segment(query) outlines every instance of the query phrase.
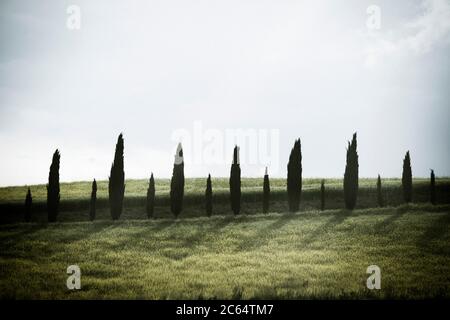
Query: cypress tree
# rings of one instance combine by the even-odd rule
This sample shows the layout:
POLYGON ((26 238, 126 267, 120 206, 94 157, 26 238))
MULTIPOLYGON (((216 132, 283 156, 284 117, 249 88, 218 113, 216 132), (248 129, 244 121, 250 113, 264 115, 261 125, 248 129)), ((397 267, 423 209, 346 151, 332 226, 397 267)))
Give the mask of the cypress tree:
POLYGON ((431 170, 430 177, 430 202, 434 205, 436 204, 436 200, 435 183, 435 177, 434 170, 431 170))
POLYGON ((123 205, 125 188, 124 160, 124 142, 122 132, 118 138, 116 145, 114 160, 112 164, 111 169, 109 180, 109 197, 110 211, 112 219, 115 220, 119 219, 123 209, 123 205))
POLYGON ((47 187, 47 198, 48 222, 56 222, 59 211, 60 193, 59 175, 60 161, 60 154, 58 148, 53 155, 52 161, 49 172, 49 177, 47 187))
POLYGON ((183 204, 184 190, 185 179, 184 176, 184 165, 183 152, 181 143, 179 143, 176 151, 174 164, 172 177, 171 182, 170 196, 171 208, 172 212, 175 216, 176 219, 181 212, 183 204))
POLYGON ((384 201, 382 191, 381 179, 379 174, 378 173, 377 186, 377 198, 378 206, 380 207, 384 207, 384 201))
POLYGON ((209 218, 212 214, 212 188, 211 177, 209 173, 208 175, 205 193, 205 203, 206 213, 209 218))
POLYGON ((239 158, 239 147, 235 146, 233 154, 233 160, 231 168, 229 183, 230 189, 230 194, 231 208, 234 214, 237 215, 240 213, 241 197, 241 172, 239 158))
POLYGON ((270 184, 267 167, 266 166, 263 184, 263 213, 267 213, 269 212, 270 200, 270 184))
POLYGON ((32 200, 32 196, 30 188, 29 187, 26 195, 25 204, 25 222, 30 222, 31 220, 31 214, 32 200))
POLYGON ((147 200, 146 209, 148 218, 152 218, 154 214, 155 198, 155 185, 153 173, 151 173, 151 178, 150 176, 149 184, 147 192, 147 200))
POLYGON ((91 195, 90 204, 90 210, 89 214, 91 222, 92 221, 94 221, 96 216, 96 208, 97 190, 97 184, 95 179, 94 178, 92 185, 91 195))
POLYGON ((302 163, 301 144, 300 139, 297 139, 294 144, 294 146, 291 151, 287 168, 287 186, 288 200, 289 208, 290 212, 295 212, 299 210, 300 201, 301 197, 302 185, 302 163))
POLYGON ((323 178, 321 181, 320 193, 321 195, 321 211, 324 211, 325 207, 325 181, 323 178))
POLYGON ((358 189, 358 169, 359 171, 357 148, 357 135, 355 132, 353 135, 352 141, 348 143, 346 159, 346 164, 344 176, 344 195, 345 205, 348 210, 353 210, 356 205, 358 189))
POLYGON ((412 176, 411 163, 410 154, 408 150, 403 161, 402 183, 402 185, 404 197, 405 202, 408 203, 412 201, 412 176))

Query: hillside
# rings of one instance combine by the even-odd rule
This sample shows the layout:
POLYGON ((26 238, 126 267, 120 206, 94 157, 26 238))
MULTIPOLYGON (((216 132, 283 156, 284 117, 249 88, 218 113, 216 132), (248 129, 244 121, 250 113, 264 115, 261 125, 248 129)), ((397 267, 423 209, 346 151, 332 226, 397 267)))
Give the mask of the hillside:
POLYGON ((0 226, 0 298, 64 299, 115 298, 175 299, 218 298, 399 298, 450 297, 450 205, 411 205, 394 208, 357 210, 352 213, 342 210, 310 211, 299 214, 276 214, 233 217, 229 216, 153 220, 131 220, 43 224, 18 224, 0 226), (70 293, 66 288, 66 267, 73 264, 80 265, 82 290, 70 293), (382 291, 369 291, 365 286, 367 276, 366 267, 377 264, 382 270, 382 291))

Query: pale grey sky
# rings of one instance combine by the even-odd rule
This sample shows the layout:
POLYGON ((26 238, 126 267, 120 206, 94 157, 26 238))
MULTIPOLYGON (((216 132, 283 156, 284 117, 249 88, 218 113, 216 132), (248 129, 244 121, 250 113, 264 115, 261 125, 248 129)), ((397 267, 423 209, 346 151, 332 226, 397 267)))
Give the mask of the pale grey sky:
MULTIPOLYGON (((232 157, 232 145, 236 139, 217 139, 238 128, 257 133, 258 144, 267 133, 273 154, 248 164, 242 155, 242 176, 259 176, 267 163, 272 176, 285 176, 287 158, 296 137, 302 140, 304 177, 340 177, 344 173, 346 140, 357 130, 361 176, 400 177, 404 153, 410 149, 414 176, 428 176, 430 168, 434 168, 438 176, 450 176, 450 91, 450 0, 348 1, 223 0, 99 1, 44 1, 2 0, 0 6, 0 138, 3 153, 0 162, 0 186, 46 183, 52 153, 58 147, 61 152, 61 181, 107 179, 118 134, 123 131, 125 142, 125 173, 127 178, 148 178, 152 170, 156 177, 170 177, 178 132, 189 134, 198 147, 190 145, 188 136, 183 138, 186 176, 228 176, 232 157), (66 27, 69 5, 78 5, 81 11, 81 30, 71 30, 66 27), (369 14, 365 11, 372 3, 381 9, 380 29, 369 29, 366 24, 369 14), (215 136, 214 147, 223 151, 222 161, 189 158, 206 152, 215 136), (202 133, 194 134, 200 124, 202 133)), ((254 157, 254 144, 241 145, 241 152, 254 157)))

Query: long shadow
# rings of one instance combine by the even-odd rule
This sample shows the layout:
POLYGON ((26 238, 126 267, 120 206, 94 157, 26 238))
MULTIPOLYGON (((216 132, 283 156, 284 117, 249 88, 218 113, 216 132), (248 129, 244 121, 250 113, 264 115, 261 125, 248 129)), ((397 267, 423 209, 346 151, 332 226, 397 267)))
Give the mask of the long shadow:
MULTIPOLYGON (((146 226, 142 231, 134 233, 109 246, 109 249, 118 250, 122 248, 126 245, 133 245, 144 250, 148 250, 148 246, 142 246, 142 240, 146 239, 153 233, 162 231, 171 228, 175 228, 179 223, 186 227, 186 223, 196 226, 187 235, 181 235, 179 242, 179 246, 183 248, 194 247, 199 244, 204 243, 205 239, 213 234, 218 232, 227 225, 233 221, 233 217, 229 218, 217 219, 212 223, 208 222, 206 225, 198 224, 198 222, 194 222, 179 220, 169 220, 150 226, 146 226)), ((172 258, 172 255, 167 257, 172 258)), ((183 256, 184 259, 187 256, 183 256)))
POLYGON ((100 223, 86 224, 81 232, 79 230, 75 230, 73 233, 69 233, 59 239, 65 242, 74 242, 82 240, 86 240, 91 238, 100 232, 104 231, 108 229, 114 229, 118 227, 119 227, 119 225, 112 223, 103 223, 105 222, 100 223))
POLYGON ((288 213, 290 214, 283 214, 271 224, 264 228, 263 231, 270 231, 274 229, 278 229, 283 227, 284 226, 289 222, 294 219, 299 217, 294 214, 288 213))
POLYGON ((195 232, 184 239, 183 245, 191 247, 203 243, 206 238, 215 233, 218 234, 218 232, 234 221, 234 217, 224 217, 226 218, 218 219, 213 224, 209 224, 206 226, 201 226, 197 227, 195 232))
MULTIPOLYGON (((259 231, 257 235, 243 237, 237 246, 239 250, 252 250, 268 244, 271 239, 270 231, 275 229, 279 229, 290 222, 292 220, 301 217, 301 213, 297 214, 287 213, 282 215, 272 223, 267 226, 259 231)), ((308 245, 320 236, 320 234, 341 223, 353 212, 346 210, 341 210, 336 212, 335 212, 325 225, 319 227, 313 232, 306 236, 302 242, 302 246, 308 245)))
MULTIPOLYGON (((241 243, 238 247, 241 249, 254 249, 258 247, 262 246, 266 244, 271 240, 270 231, 284 227, 284 225, 288 224, 291 220, 300 218, 302 214, 300 213, 286 213, 283 214, 271 224, 261 229, 257 236, 259 241, 255 241, 255 236, 251 237, 246 237, 244 240, 243 238, 241 243)), ((344 221, 353 212, 346 210, 341 210, 336 212, 335 212, 325 225, 317 228, 315 232, 309 234, 302 242, 302 244, 307 244, 313 242, 319 235, 319 233, 325 231, 338 224, 344 221)))
POLYGON ((0 230, 0 247, 4 248, 3 247, 4 244, 9 244, 13 245, 17 243, 18 240, 22 239, 31 235, 41 230, 46 228, 48 226, 45 224, 33 224, 29 225, 25 225, 27 226, 24 228, 22 226, 18 225, 11 227, 2 227, 0 230), (18 230, 19 231, 11 235, 2 235, 1 232, 6 231, 10 232, 14 232, 17 228, 18 230))
POLYGON ((271 231, 279 229, 283 227, 291 221, 291 220, 299 218, 299 215, 294 213, 284 213, 275 219, 275 221, 260 229, 256 235, 242 237, 236 247, 240 250, 253 250, 261 247, 268 244, 271 239, 271 231))
POLYGON ((423 234, 418 240, 416 244, 420 247, 429 251, 440 254, 445 253, 450 254, 450 241, 444 242, 444 246, 438 246, 435 241, 443 238, 450 233, 450 212, 441 217, 436 220, 423 234))
POLYGON ((400 207, 396 209, 396 213, 392 214, 387 218, 374 226, 374 228, 375 232, 379 232, 386 231, 387 228, 391 227, 392 224, 402 217, 403 217, 406 212, 408 212, 408 208, 400 207))
MULTIPOLYGON (((173 226, 176 224, 176 220, 165 220, 167 221, 160 222, 153 225, 146 225, 142 231, 132 233, 128 233, 126 237, 118 238, 114 239, 117 241, 113 244, 106 244, 107 248, 111 250, 119 250, 123 248, 128 245, 135 243, 139 243, 139 241, 145 239, 150 235, 155 232, 160 232, 173 226)), ((116 228, 122 225, 121 223, 115 225, 113 224, 107 226, 116 228)))
MULTIPOLYGON (((14 229, 21 229, 12 235, 2 236, 0 238, 1 255, 10 251, 15 246, 23 241, 33 238, 34 234, 42 230, 50 230, 52 229, 60 231, 58 229, 65 226, 44 223, 37 223, 39 224, 21 225, 14 226, 7 228, 2 228, 1 232, 5 230, 14 232, 14 229)), ((81 232, 78 228, 73 230, 73 232, 66 232, 56 234, 54 240, 60 243, 69 243, 91 238, 98 233, 108 228, 115 228, 116 226, 111 224, 97 223, 86 224, 81 232)), ((53 247, 49 245, 49 249, 53 247)))
POLYGON ((352 212, 348 210, 344 209, 342 209, 332 215, 332 216, 324 225, 319 227, 313 232, 309 233, 309 235, 305 237, 303 241, 300 243, 304 246, 306 246, 310 244, 319 238, 324 232, 328 231, 338 225, 342 223, 346 218, 352 214, 352 212))

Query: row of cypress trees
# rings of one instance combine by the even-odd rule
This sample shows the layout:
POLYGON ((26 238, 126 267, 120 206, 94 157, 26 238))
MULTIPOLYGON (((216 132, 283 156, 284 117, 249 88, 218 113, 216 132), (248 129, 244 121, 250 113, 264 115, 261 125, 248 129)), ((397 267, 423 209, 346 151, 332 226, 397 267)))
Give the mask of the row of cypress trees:
MULTIPOLYGON (((117 139, 114 158, 111 168, 108 185, 110 212, 113 220, 120 219, 123 209, 125 186, 124 161, 124 142, 122 132, 117 139)), ((289 212, 297 212, 300 206, 302 187, 302 164, 301 141, 297 138, 291 151, 287 167, 287 189, 289 212)), ((358 173, 359 169, 357 147, 357 134, 354 132, 352 139, 348 144, 346 156, 346 164, 343 182, 345 207, 352 211, 356 206, 358 190, 358 173)), ((170 202, 172 212, 177 218, 183 209, 184 185, 185 185, 183 149, 180 142, 176 151, 170 187, 170 202)), ((53 154, 47 187, 47 200, 48 222, 56 222, 59 211, 60 193, 59 179, 60 153, 58 149, 53 154)), ((239 158, 239 147, 235 145, 229 181, 231 209, 235 215, 239 215, 241 208, 241 172, 239 158)), ((408 150, 403 161, 402 184, 403 196, 406 203, 412 202, 412 175, 410 154, 408 150)), ((154 217, 155 195, 155 182, 153 172, 148 183, 146 211, 149 218, 154 217)), ((270 198, 270 182, 266 166, 263 185, 263 213, 269 212, 270 198)), ((212 216, 212 190, 211 175, 209 174, 206 182, 205 199, 205 209, 208 216, 212 216)), ((96 210, 97 188, 97 180, 93 179, 89 214, 90 220, 95 220, 96 210)), ((25 220, 29 222, 31 218, 32 196, 30 188, 28 188, 25 203, 25 220)), ((430 203, 435 204, 436 200, 434 171, 431 169, 430 184, 430 203)), ((379 206, 383 207, 385 203, 382 191, 381 178, 378 174, 377 183, 377 201, 379 206)), ((320 204, 321 210, 325 210, 325 181, 321 180, 320 204)))

